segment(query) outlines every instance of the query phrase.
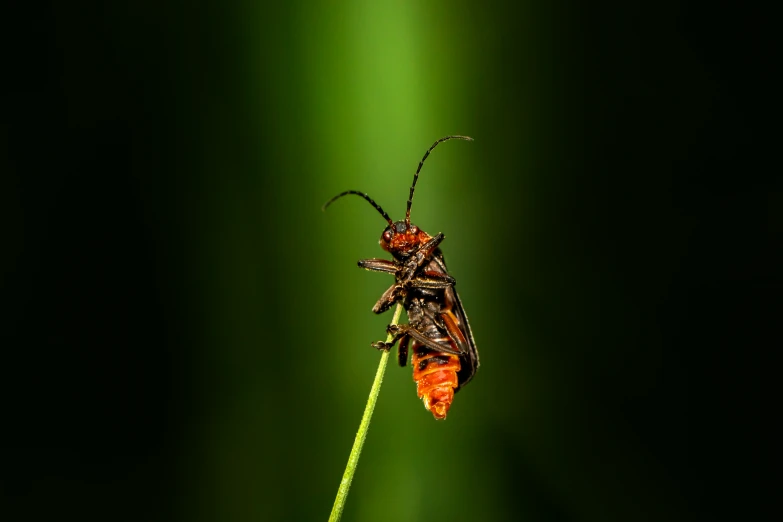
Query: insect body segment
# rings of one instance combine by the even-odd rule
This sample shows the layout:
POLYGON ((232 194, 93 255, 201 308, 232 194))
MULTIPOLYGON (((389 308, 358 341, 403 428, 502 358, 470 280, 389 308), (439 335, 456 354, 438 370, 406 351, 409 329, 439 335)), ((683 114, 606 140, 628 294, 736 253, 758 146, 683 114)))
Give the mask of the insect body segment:
POLYGON ((420 347, 414 344, 414 352, 412 357, 413 373, 413 378, 417 385, 417 394, 423 401, 425 408, 430 411, 437 420, 445 419, 453 400, 455 391, 459 386, 457 374, 461 368, 459 358, 454 355, 431 351, 425 347, 420 347))
POLYGON ((416 171, 407 204, 405 220, 393 222, 386 212, 366 194, 358 191, 346 191, 334 197, 324 205, 324 209, 335 200, 345 195, 354 194, 366 199, 390 225, 382 232, 379 242, 382 248, 392 254, 394 260, 376 259, 359 260, 358 265, 364 269, 395 275, 395 283, 385 291, 372 309, 375 314, 383 313, 401 300, 408 314, 409 324, 388 326, 392 338, 390 342, 379 341, 371 344, 376 348, 388 350, 399 341, 398 360, 400 366, 406 366, 409 347, 412 348, 413 379, 417 384, 417 394, 436 419, 445 419, 453 401, 454 394, 472 379, 479 366, 478 353, 466 314, 454 286, 457 282, 449 274, 439 245, 445 237, 442 233, 432 236, 410 223, 410 211, 416 183, 424 161, 439 143, 451 139, 473 140, 465 136, 447 136, 437 141, 427 150, 416 171))

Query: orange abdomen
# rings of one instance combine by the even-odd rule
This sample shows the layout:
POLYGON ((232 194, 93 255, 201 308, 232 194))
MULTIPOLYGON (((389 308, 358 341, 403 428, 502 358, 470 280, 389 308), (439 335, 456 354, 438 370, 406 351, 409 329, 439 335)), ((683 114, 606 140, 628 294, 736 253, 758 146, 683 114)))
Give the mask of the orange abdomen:
POLYGON ((454 391, 458 386, 457 372, 461 369, 459 358, 455 355, 433 351, 414 342, 412 360, 413 370, 413 378, 417 385, 418 396, 423 400, 425 408, 430 411, 437 420, 445 419, 454 397, 454 391))

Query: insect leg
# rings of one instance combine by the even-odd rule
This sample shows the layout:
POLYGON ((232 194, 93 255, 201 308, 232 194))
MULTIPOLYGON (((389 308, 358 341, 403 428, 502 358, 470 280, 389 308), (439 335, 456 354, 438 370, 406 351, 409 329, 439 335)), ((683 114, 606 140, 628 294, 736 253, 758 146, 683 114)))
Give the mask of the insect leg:
POLYGON ((387 331, 393 336, 389 342, 382 341, 378 341, 370 344, 375 348, 379 350, 389 350, 396 344, 399 339, 406 338, 402 340, 406 343, 405 349, 407 355, 407 346, 408 338, 406 332, 397 330, 392 328, 393 324, 388 326, 387 331))
POLYGON ((408 352, 410 341, 410 336, 405 336, 399 341, 398 352, 398 363, 400 367, 406 366, 408 357, 408 352))
POLYGON ((394 304, 405 296, 405 291, 402 285, 395 284, 388 288, 374 306, 372 310, 374 313, 379 314, 386 311, 394 304))
POLYGON ((375 258, 371 259, 358 260, 358 266, 367 270, 387 273, 392 274, 396 274, 397 270, 397 265, 393 262, 388 260, 375 258))
POLYGON ((386 311, 398 301, 404 298, 406 294, 406 286, 418 288, 438 289, 449 288, 455 283, 455 280, 446 274, 439 274, 437 278, 418 278, 408 281, 405 285, 395 284, 388 288, 379 299, 374 306, 372 310, 375 314, 380 314, 386 311))
POLYGON ((424 254, 424 257, 428 257, 438 246, 445 238, 444 233, 438 233, 438 234, 422 245, 417 252, 417 254, 420 252, 424 254))
POLYGON ((433 350, 448 353, 455 355, 461 355, 461 352, 452 348, 450 344, 437 342, 425 336, 415 328, 408 324, 403 324, 399 325, 389 325, 387 330, 395 337, 391 345, 399 338, 405 335, 409 336, 420 343, 433 350))
POLYGON ((456 280, 452 277, 446 273, 438 271, 432 270, 425 270, 420 274, 429 279, 440 279, 448 281, 453 285, 456 285, 456 280))
POLYGON ((425 277, 418 277, 410 280, 407 284, 412 287, 417 288, 440 289, 452 287, 456 284, 456 280, 452 277, 444 273, 432 271, 426 271, 423 275, 425 277))
POLYGON ((442 242, 445 237, 442 233, 438 233, 438 234, 425 243, 417 250, 404 263, 401 278, 407 280, 411 280, 416 272, 427 262, 431 259, 432 253, 438 246, 442 242))

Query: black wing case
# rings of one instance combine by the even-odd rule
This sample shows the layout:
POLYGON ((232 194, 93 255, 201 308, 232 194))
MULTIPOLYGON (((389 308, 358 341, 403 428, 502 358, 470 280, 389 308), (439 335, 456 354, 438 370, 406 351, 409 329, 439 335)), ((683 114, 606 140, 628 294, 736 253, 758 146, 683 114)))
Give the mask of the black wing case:
MULTIPOLYGON (((456 290, 453 286, 447 288, 445 291, 447 301, 453 302, 453 312, 457 318, 468 342, 468 353, 460 356, 461 366, 461 370, 457 372, 458 378, 459 386, 455 391, 459 390, 471 380, 480 366, 479 355, 469 322, 463 306, 456 290)), ((432 259, 443 272, 448 274, 447 267, 442 253, 439 249, 434 252, 432 259)))

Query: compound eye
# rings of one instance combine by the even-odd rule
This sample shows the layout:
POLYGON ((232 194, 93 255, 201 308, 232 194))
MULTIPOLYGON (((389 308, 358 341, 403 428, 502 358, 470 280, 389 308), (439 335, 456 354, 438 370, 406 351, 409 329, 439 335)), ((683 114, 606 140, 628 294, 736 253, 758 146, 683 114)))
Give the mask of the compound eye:
POLYGON ((383 232, 382 236, 382 240, 386 243, 390 242, 392 238, 392 234, 391 230, 387 229, 383 232))
POLYGON ((410 233, 416 235, 414 234, 418 234, 419 230, 419 228, 415 225, 411 225, 410 228, 410 233))

